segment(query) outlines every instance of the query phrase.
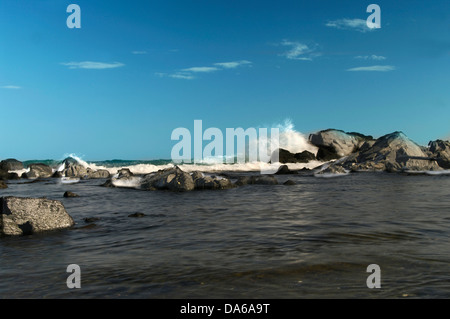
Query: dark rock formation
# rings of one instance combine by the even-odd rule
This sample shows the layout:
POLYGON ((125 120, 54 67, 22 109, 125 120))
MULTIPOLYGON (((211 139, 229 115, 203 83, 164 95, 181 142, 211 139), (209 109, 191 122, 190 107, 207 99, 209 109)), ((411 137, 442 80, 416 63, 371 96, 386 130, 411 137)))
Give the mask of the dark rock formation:
POLYGON ((431 141, 428 146, 429 152, 430 152, 432 157, 435 158, 439 166, 444 169, 450 169, 450 141, 437 140, 435 141, 431 141))
POLYGON ((317 155, 317 160, 327 161, 347 156, 359 150, 364 143, 373 139, 372 136, 368 136, 358 133, 347 133, 341 130, 329 129, 308 136, 311 143, 319 148, 317 155))
POLYGON ((195 179, 195 189, 199 190, 203 190, 207 189, 212 190, 220 190, 233 188, 234 186, 229 179, 217 176, 206 176, 195 179))
POLYGON ((0 182, 0 189, 4 189, 8 188, 7 184, 3 181, 1 179, 0 182))
POLYGON ((144 176, 141 185, 141 189, 148 190, 158 190, 185 191, 190 191, 194 189, 195 185, 193 179, 190 174, 186 173, 176 166, 176 167, 160 170, 155 173, 149 174, 144 176))
POLYGON ((80 196, 72 192, 68 191, 66 191, 63 196, 66 198, 69 198, 78 197, 80 196))
POLYGON ((249 185, 259 184, 264 185, 277 185, 278 183, 277 179, 273 176, 265 175, 261 175, 263 176, 245 176, 241 177, 237 180, 235 184, 238 186, 249 185))
POLYGON ((128 216, 128 217, 137 218, 141 218, 147 216, 143 213, 134 213, 129 215, 128 216))
POLYGON ((39 163, 35 163, 37 164, 31 164, 27 167, 31 170, 29 172, 22 174, 22 178, 47 178, 52 176, 53 175, 53 171, 51 167, 45 164, 39 163))
POLYGON ((292 153, 287 150, 281 148, 279 149, 278 150, 279 158, 279 162, 284 164, 287 163, 308 163, 308 162, 316 159, 316 156, 312 153, 308 151, 304 151, 300 153, 296 153, 296 154, 292 153))
POLYGON ((43 198, 36 199, 32 198, 4 197, 0 199, 0 236, 21 235, 26 235, 53 230, 69 228, 74 225, 73 219, 67 212, 61 202, 54 200, 50 200, 43 198))
POLYGON ((298 172, 296 171, 290 170, 287 165, 281 165, 275 174, 278 175, 282 175, 295 174, 298 172))
POLYGON ((291 180, 288 180, 282 184, 288 186, 296 185, 296 183, 295 182, 291 180))
POLYGON ((20 170, 24 168, 23 163, 15 159, 5 159, 7 160, 2 160, 0 163, 0 170, 11 171, 16 170, 20 170))

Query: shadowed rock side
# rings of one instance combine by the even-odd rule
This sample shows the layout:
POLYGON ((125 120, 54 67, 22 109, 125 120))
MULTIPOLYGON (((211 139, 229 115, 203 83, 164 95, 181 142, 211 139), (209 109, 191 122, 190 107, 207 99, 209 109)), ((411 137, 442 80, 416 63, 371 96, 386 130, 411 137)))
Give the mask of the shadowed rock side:
POLYGON ((22 174, 22 178, 34 179, 37 178, 47 178, 52 176, 53 174, 53 169, 49 166, 45 164, 39 163, 35 163, 37 164, 31 164, 28 166, 29 170, 29 172, 25 173, 22 174))
POLYGON ((436 158, 436 162, 437 162, 439 166, 445 169, 450 169, 450 141, 437 140, 435 141, 431 141, 429 144, 429 153, 431 153, 431 157, 436 158))
POLYGON ((41 198, 37 199, 33 198, 4 197, 0 199, 0 236, 26 235, 54 230, 69 228, 74 225, 74 221, 71 216, 67 213, 62 203, 58 201, 41 198))
POLYGON ((373 140, 373 136, 368 136, 358 133, 347 133, 341 130, 329 129, 328 130, 320 131, 309 136, 310 143, 318 147, 317 160, 324 161, 328 161, 350 155, 351 154, 357 151, 363 146, 365 142, 373 140))
POLYGON ((15 159, 5 159, 7 160, 2 160, 0 163, 0 170, 7 171, 9 171, 20 170, 24 168, 23 163, 15 159))

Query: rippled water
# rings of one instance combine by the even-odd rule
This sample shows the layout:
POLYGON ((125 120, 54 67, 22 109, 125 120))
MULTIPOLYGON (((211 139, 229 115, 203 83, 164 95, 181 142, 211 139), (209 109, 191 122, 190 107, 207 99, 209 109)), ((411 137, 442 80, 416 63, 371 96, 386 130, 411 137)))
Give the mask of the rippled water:
POLYGON ((0 196, 8 195, 51 198, 61 200, 77 224, 73 229, 24 237, 0 238, 0 298, 93 298, 346 298, 450 298, 450 176, 408 176, 380 173, 362 173, 327 179, 301 175, 277 176, 281 183, 290 178, 298 184, 291 186, 251 185, 224 191, 196 191, 187 193, 153 192, 99 187, 101 180, 91 180, 69 185, 60 184, 55 180, 25 184, 21 181, 10 184, 8 189, 0 190, 0 196), (66 266, 77 263, 81 268, 81 289, 68 290, 66 266), (381 268, 381 289, 367 289, 368 264, 378 264, 381 268), (80 194, 79 198, 63 198, 63 193, 68 190, 80 194), (83 220, 88 217, 100 218, 94 225, 83 220), (138 212, 146 214, 141 218, 127 217, 138 212))

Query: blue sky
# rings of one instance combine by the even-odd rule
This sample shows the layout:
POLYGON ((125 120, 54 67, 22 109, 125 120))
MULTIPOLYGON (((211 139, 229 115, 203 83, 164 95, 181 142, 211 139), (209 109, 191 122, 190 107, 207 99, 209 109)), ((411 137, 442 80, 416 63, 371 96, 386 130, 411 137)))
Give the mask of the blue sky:
POLYGON ((335 128, 378 136, 400 129, 420 144, 450 135, 450 4, 448 0, 418 1, 214 1, 171 1, 1 0, 0 5, 0 108, 2 119, 1 129, 0 158, 13 157, 23 160, 30 159, 62 158, 64 154, 75 153, 89 160, 170 158, 171 147, 177 143, 169 138, 177 126, 193 130, 194 119, 202 119, 204 128, 270 127, 291 118, 297 130, 306 134, 320 129, 335 128), (373 2, 381 7, 381 29, 370 30, 363 24, 369 15, 365 9, 373 2), (81 7, 81 29, 68 29, 66 7, 73 2, 81 7))

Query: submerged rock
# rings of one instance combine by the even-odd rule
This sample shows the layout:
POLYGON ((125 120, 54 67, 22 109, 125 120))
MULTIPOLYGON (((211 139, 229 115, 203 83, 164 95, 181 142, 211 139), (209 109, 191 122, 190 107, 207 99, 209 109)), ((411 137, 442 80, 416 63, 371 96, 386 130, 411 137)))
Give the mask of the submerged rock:
POLYGON ((129 215, 128 216, 128 217, 137 218, 141 218, 147 216, 143 213, 134 213, 129 215))
POLYGON ((27 235, 35 233, 68 228, 74 225, 74 221, 64 208, 63 204, 59 201, 42 198, 30 198, 8 197, 2 197, 0 200, 0 236, 23 235, 27 235))
POLYGON ((66 191, 63 196, 66 198, 68 198, 79 197, 79 195, 69 191, 66 191))
POLYGON ((282 184, 288 186, 296 185, 296 183, 295 182, 291 180, 288 180, 282 184))
POLYGON ((0 189, 4 189, 8 188, 7 184, 3 181, 1 179, 0 182, 0 189))
POLYGON ((259 184, 264 185, 277 185, 278 183, 277 179, 273 176, 265 175, 261 175, 263 176, 245 176, 241 177, 237 180, 235 184, 238 186, 249 185, 259 184))

